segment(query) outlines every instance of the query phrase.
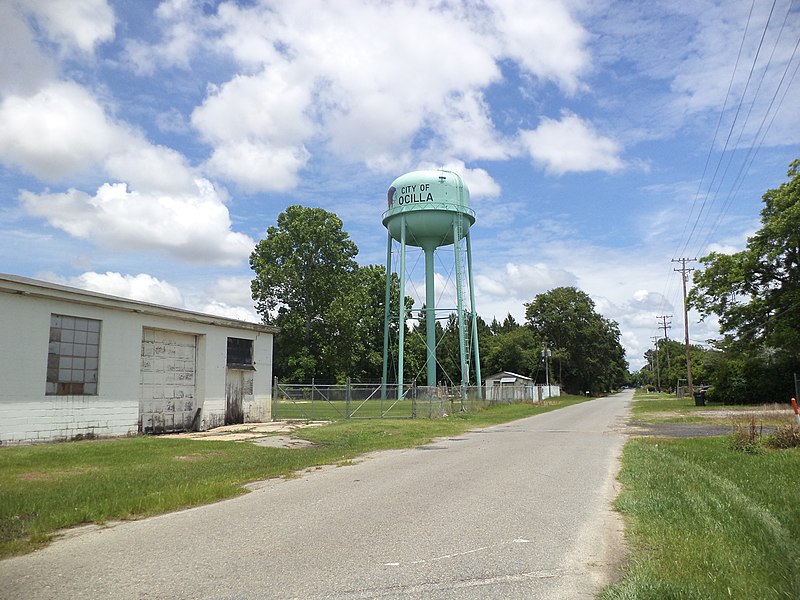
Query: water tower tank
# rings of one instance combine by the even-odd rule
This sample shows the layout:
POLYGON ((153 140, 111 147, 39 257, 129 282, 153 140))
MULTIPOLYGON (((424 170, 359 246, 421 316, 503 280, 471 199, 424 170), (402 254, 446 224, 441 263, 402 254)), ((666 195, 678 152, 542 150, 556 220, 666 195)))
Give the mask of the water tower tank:
POLYGON ((469 206, 469 191, 462 179, 457 173, 441 170, 413 171, 403 175, 393 181, 387 193, 388 209, 383 216, 383 223, 394 240, 401 241, 401 222, 405 220, 406 234, 406 244, 424 248, 432 248, 453 244, 455 235, 464 238, 470 226, 475 222, 475 214, 469 206))
MULTIPOLYGON (((386 397, 388 374, 390 316, 390 294, 392 267, 392 239, 400 244, 398 334, 397 386, 399 399, 404 398, 404 348, 406 312, 405 305, 405 280, 406 246, 414 246, 423 249, 425 258, 425 299, 426 387, 433 391, 437 383, 436 332, 437 307, 434 286, 434 253, 438 247, 453 245, 455 279, 460 361, 460 384, 464 401, 469 377, 466 344, 467 332, 466 321, 469 317, 475 358, 474 365, 477 383, 480 390, 480 369, 469 229, 475 221, 475 213, 469 206, 469 190, 458 173, 442 170, 422 170, 404 174, 393 181, 387 193, 388 209, 381 220, 388 231, 384 322, 384 349, 382 397, 386 397), (466 256, 470 302, 469 313, 464 308, 464 271, 461 254, 461 239, 466 240, 466 256)), ((447 319, 453 310, 453 306, 445 308, 447 319)))

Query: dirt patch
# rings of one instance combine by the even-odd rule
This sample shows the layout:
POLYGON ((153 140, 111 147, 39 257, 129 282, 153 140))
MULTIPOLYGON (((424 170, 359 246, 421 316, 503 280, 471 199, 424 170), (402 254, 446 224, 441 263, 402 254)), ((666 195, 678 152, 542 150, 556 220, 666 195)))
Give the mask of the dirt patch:
MULTIPOLYGON (((628 435, 651 437, 691 438, 723 436, 730 435, 733 429, 732 425, 709 423, 637 423, 628 427, 627 431, 628 435)), ((777 427, 764 425, 764 426, 757 425, 758 430, 764 435, 774 432, 777 427)))

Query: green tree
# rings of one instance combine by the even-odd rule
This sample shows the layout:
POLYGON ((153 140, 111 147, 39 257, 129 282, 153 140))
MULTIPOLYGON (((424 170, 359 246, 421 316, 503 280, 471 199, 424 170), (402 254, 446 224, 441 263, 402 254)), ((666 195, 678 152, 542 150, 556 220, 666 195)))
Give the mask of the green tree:
POLYGON ((289 207, 277 217, 277 225, 268 228, 266 238, 258 243, 250 257, 250 265, 256 275, 250 286, 257 310, 266 323, 277 325, 283 330, 276 336, 274 360, 275 376, 297 380, 307 380, 313 377, 334 378, 336 369, 323 363, 324 349, 336 327, 324 317, 333 300, 350 285, 357 267, 354 258, 358 252, 357 246, 342 229, 342 221, 334 214, 319 208, 296 206, 289 207))
POLYGON ((504 371, 508 371, 527 376, 535 377, 540 361, 539 353, 542 348, 541 341, 530 327, 517 326, 506 331, 500 330, 493 337, 486 355, 482 355, 482 360, 487 376, 504 371))
POLYGON ((530 303, 526 303, 526 321, 539 338, 546 340, 553 350, 553 360, 557 367, 558 378, 567 391, 578 394, 585 390, 604 392, 624 383, 627 376, 627 363, 624 357, 624 350, 619 341, 620 335, 618 324, 596 313, 594 303, 588 295, 573 287, 560 287, 539 295, 530 303))
MULTIPOLYGON (((383 355, 385 289, 385 266, 369 265, 357 268, 352 274, 349 281, 332 300, 324 315, 329 337, 322 349, 322 357, 328 371, 332 372, 337 381, 342 382, 350 377, 353 382, 379 381, 382 375, 383 355)), ((395 315, 399 313, 399 277, 392 273, 390 289, 390 314, 395 315)), ((390 339, 396 343, 399 324, 397 318, 390 319, 390 339)), ((414 299, 406 298, 409 308, 414 299)))
POLYGON ((789 180, 776 189, 768 190, 763 197, 764 206, 761 212, 761 228, 747 240, 746 250, 730 255, 713 252, 700 260, 706 267, 694 273, 694 287, 689 296, 690 304, 697 308, 703 318, 713 313, 719 317, 720 330, 727 338, 727 343, 749 349, 769 347, 796 357, 800 354, 800 159, 792 163, 788 172, 789 180))
POLYGON ((783 401, 793 393, 792 372, 800 370, 800 159, 791 163, 788 173, 789 180, 763 194, 760 229, 748 239, 744 251, 728 255, 714 252, 701 259, 704 268, 695 272, 689 301, 705 319, 712 314, 717 315, 723 340, 718 344, 724 355, 717 358, 710 373, 711 381, 721 399, 731 402, 783 401))

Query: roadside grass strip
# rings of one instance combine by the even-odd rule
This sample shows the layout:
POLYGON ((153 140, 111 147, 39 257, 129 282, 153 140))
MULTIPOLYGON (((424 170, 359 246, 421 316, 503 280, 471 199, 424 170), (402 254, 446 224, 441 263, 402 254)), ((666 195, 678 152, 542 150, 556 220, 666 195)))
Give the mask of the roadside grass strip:
POLYGON ((625 446, 620 477, 623 489, 614 506, 626 517, 630 555, 623 579, 603 592, 602 599, 662 600, 667 599, 779 599, 800 598, 800 493, 797 483, 800 478, 800 451, 784 450, 749 454, 733 451, 727 438, 677 440, 634 439, 625 446))
POLYGON ((134 519, 217 501, 247 492, 244 484, 269 478, 294 476, 299 472, 325 465, 350 465, 357 456, 371 451, 424 445, 436 438, 458 435, 469 429, 515 420, 584 401, 582 397, 562 396, 558 401, 536 404, 500 405, 472 413, 458 413, 442 419, 386 419, 338 421, 325 426, 297 430, 293 435, 314 443, 311 447, 292 449, 263 447, 245 442, 169 439, 147 436, 0 448, 0 557, 30 552, 48 543, 59 530, 86 523, 105 524, 114 520, 134 519))

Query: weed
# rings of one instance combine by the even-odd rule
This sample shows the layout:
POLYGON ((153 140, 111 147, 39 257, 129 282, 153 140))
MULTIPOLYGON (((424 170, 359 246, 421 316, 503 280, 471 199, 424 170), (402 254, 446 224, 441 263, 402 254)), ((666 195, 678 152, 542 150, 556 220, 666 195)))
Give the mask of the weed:
POLYGON ((775 432, 766 437, 765 442, 766 446, 773 449, 787 449, 800 447, 800 427, 796 424, 792 424, 778 427, 775 432))
POLYGON ((751 416, 748 423, 743 425, 738 423, 733 425, 731 437, 731 446, 734 450, 750 454, 758 454, 762 449, 762 440, 763 426, 756 426, 755 416, 751 416))

